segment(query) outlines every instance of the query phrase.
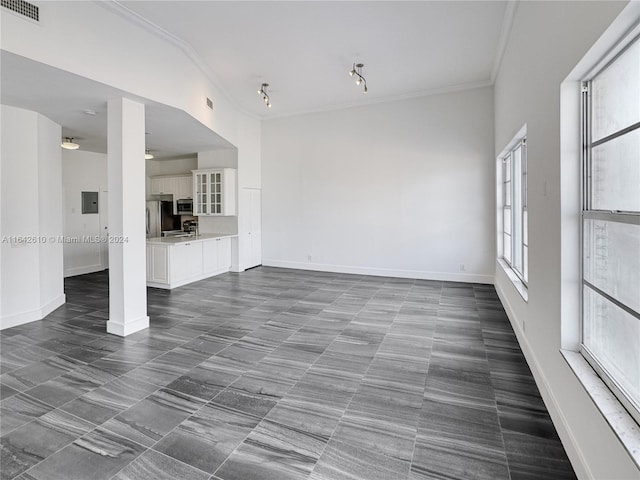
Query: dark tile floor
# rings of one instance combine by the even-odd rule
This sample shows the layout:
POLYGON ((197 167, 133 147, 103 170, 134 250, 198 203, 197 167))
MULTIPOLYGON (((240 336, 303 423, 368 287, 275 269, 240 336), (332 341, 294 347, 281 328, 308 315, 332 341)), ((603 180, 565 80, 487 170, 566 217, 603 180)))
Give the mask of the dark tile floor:
POLYGON ((259 268, 240 274, 226 274, 171 291, 148 289, 150 329, 124 338, 105 334, 108 304, 106 272, 66 279, 67 303, 43 320, 1 332, 1 478, 25 480, 150 479, 236 480, 337 479, 388 480, 451 479, 575 479, 574 475, 493 286, 259 268))

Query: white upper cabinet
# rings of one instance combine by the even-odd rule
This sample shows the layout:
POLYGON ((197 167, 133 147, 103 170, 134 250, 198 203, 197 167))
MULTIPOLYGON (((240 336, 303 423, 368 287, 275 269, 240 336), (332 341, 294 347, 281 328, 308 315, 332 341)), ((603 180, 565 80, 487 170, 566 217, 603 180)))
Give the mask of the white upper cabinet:
POLYGON ((164 177, 161 176, 157 177, 151 177, 151 195, 169 194, 173 194, 173 188, 174 186, 173 177, 164 177))
POLYGON ((192 198, 193 192, 192 175, 174 175, 172 176, 155 176, 150 178, 151 195, 170 194, 174 195, 174 200, 192 198))
POLYGON ((215 169, 193 170, 193 184, 194 200, 193 204, 195 216, 236 216, 236 170, 231 168, 217 168, 215 169))
POLYGON ((193 199, 193 178, 190 174, 186 176, 180 176, 175 178, 175 186, 174 199, 193 199))

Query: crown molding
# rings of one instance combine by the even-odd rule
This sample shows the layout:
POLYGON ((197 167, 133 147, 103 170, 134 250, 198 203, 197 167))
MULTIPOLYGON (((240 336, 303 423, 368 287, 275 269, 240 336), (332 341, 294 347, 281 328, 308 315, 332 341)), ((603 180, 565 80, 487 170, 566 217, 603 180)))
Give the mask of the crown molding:
POLYGON ((493 86, 493 81, 485 80, 486 81, 473 82, 443 87, 409 94, 381 97, 355 103, 351 103, 335 104, 322 107, 300 110, 288 113, 259 116, 260 120, 266 121, 289 117, 318 113, 361 107, 378 104, 389 103, 451 93, 488 87, 493 86))
POLYGON ((511 0, 507 2, 504 14, 499 38, 491 76, 491 83, 495 83, 507 46, 516 12, 520 0, 511 0))
POLYGON ((97 1, 96 3, 108 10, 120 16, 126 20, 142 28, 148 32, 169 43, 180 49, 189 59, 203 74, 226 100, 239 112, 254 119, 260 119, 260 117, 248 111, 239 105, 225 88, 220 80, 217 76, 205 63, 190 44, 177 36, 171 33, 120 3, 118 0, 112 0, 108 1, 97 1))

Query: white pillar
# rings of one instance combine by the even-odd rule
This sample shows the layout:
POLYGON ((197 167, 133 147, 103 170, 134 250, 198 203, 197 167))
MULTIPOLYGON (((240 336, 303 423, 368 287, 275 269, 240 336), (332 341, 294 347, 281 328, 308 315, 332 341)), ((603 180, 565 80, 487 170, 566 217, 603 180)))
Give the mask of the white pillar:
POLYGON ((121 336, 125 336, 149 327, 146 300, 146 245, 145 222, 145 124, 144 105, 124 98, 108 101, 108 178, 109 264, 109 320, 107 324, 107 332, 121 336))

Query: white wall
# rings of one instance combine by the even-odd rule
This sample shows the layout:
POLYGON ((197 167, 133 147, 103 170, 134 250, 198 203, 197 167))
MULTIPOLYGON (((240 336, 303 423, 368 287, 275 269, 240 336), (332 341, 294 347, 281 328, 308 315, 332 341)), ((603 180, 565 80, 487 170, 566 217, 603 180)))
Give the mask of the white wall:
POLYGON ((0 231, 2 236, 2 284, 0 308, 0 329, 6 328, 42 318, 64 302, 62 248, 62 193, 60 141, 62 128, 35 112, 1 105, 1 144, 2 182, 0 207, 2 211, 0 231))
POLYGON ((263 263, 268 265, 380 275, 492 283, 495 235, 491 227, 494 223, 493 108, 492 87, 348 109, 279 119, 263 122, 262 135, 263 189, 263 263))
MULTIPOLYGON (((96 237, 101 235, 100 214, 82 214, 81 191, 99 191, 107 188, 107 156, 103 154, 76 150, 62 150, 62 179, 64 195, 64 235, 70 239, 81 239, 86 236, 96 237)), ((64 276, 78 275, 102 270, 107 267, 101 257, 102 247, 100 243, 70 241, 64 243, 64 276)), ((100 210, 107 207, 100 202, 98 206, 100 210)))
MULTIPOLYGON (((129 15, 114 2, 40 2, 40 23, 31 22, 10 14, 0 16, 0 30, 2 34, 2 49, 120 89, 126 92, 183 110, 237 147, 240 152, 240 178, 246 178, 251 185, 259 184, 260 168, 260 122, 240 112, 224 92, 216 84, 214 75, 205 70, 187 44, 182 44, 134 16, 129 15), (212 98, 214 109, 208 109, 206 98, 212 98)), ((237 221, 226 219, 223 226, 205 219, 206 228, 237 232, 237 221)))
POLYGON ((187 54, 181 47, 172 42, 158 30, 151 28, 148 24, 132 18, 111 2, 72 2, 39 2, 40 12, 40 23, 31 22, 12 14, 4 14, 0 16, 3 49, 120 89, 185 111, 235 145, 237 134, 238 112, 228 98, 187 54), (214 110, 209 109, 206 104, 207 97, 213 100, 214 110))
POLYGON ((561 317, 561 280, 560 123, 560 85, 573 68, 621 10, 626 2, 519 2, 507 48, 495 85, 495 124, 496 154, 504 147, 523 124, 527 124, 528 133, 529 255, 529 302, 525 303, 500 267, 496 271, 496 285, 556 427, 579 478, 614 479, 640 478, 640 472, 613 433, 561 356, 561 322, 573 320, 561 317))

